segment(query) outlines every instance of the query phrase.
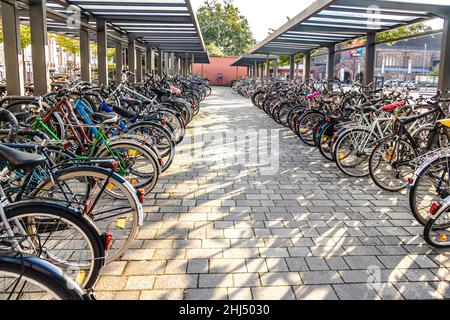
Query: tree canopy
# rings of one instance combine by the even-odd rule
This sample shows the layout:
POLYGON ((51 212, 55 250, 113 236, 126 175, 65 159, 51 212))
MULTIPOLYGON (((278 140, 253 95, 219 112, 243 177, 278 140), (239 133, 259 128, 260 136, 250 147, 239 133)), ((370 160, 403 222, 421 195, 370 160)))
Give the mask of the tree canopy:
POLYGON ((204 38, 205 43, 211 51, 211 55, 228 56, 236 56, 244 54, 249 48, 255 44, 255 39, 251 31, 249 23, 245 16, 242 15, 234 4, 232 0, 206 0, 197 12, 199 24, 204 38))

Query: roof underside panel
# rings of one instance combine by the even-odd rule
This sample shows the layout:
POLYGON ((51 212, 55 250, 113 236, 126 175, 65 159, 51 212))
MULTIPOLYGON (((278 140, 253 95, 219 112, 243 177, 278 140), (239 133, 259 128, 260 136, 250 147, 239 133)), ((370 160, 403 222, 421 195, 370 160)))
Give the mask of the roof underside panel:
POLYGON ((364 36, 369 33, 379 32, 447 15, 450 11, 450 5, 438 5, 398 0, 316 0, 313 4, 272 34, 266 39, 251 49, 249 53, 262 54, 279 54, 290 55, 309 51, 321 47, 328 47, 343 42, 364 36))
POLYGON ((267 61, 267 59, 270 61, 278 60, 278 56, 269 55, 271 56, 263 55, 246 55, 241 57, 230 66, 249 67, 254 66, 257 64, 263 63, 267 61))
MULTIPOLYGON (((148 45, 159 48, 160 50, 179 53, 188 51, 191 58, 193 53, 197 63, 209 63, 209 59, 195 14, 189 0, 135 0, 131 1, 117 0, 47 0, 48 20, 48 27, 49 31, 78 36, 80 27, 72 27, 64 21, 55 21, 54 16, 61 14, 71 17, 76 17, 80 15, 80 11, 90 17, 89 23, 95 31, 96 25, 96 19, 105 19, 108 24, 108 32, 124 39, 135 38, 144 46, 148 45)), ((94 33, 91 39, 95 40, 95 32, 94 33)))

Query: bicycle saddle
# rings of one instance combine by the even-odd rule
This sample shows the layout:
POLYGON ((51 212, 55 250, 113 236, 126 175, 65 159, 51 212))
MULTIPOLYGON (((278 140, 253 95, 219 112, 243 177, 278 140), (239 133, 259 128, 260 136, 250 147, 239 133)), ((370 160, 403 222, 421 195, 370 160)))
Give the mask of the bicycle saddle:
POLYGON ((114 112, 115 112, 122 117, 127 119, 131 119, 136 118, 137 114, 136 113, 116 106, 114 108, 114 112))
POLYGON ((46 162, 46 158, 41 155, 28 153, 24 152, 2 145, 0 145, 0 158, 6 160, 13 169, 30 169, 38 166, 46 162))
POLYGON ((103 124, 111 124, 116 123, 119 119, 118 120, 118 115, 113 113, 93 113, 92 116, 93 119, 103 124))
POLYGON ((121 103, 125 104, 131 107, 141 107, 142 104, 141 101, 134 99, 120 99, 121 103))

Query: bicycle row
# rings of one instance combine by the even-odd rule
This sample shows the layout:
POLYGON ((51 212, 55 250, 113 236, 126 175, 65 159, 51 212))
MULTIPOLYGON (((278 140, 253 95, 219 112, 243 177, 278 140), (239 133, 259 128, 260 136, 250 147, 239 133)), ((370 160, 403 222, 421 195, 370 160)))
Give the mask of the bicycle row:
POLYGON ((326 81, 304 81, 296 80, 288 82, 275 80, 260 82, 249 80, 242 80, 234 83, 233 89, 244 96, 250 96, 254 105, 260 108, 278 123, 289 128, 307 145, 316 148, 326 160, 334 162, 340 171, 351 177, 360 178, 371 177, 375 184, 385 191, 394 192, 409 191, 409 199, 412 215, 424 228, 424 237, 429 245, 441 249, 450 247, 450 146, 450 121, 448 92, 440 92, 434 97, 425 97, 413 94, 407 89, 402 90, 382 89, 374 90, 371 85, 353 84, 350 88, 337 80, 326 81))
POLYGON ((145 197, 151 193, 158 181, 159 176, 169 169, 174 159, 177 145, 183 140, 187 127, 199 112, 201 103, 212 91, 206 79, 195 77, 185 78, 178 76, 160 78, 147 75, 142 83, 132 84, 127 80, 130 73, 124 72, 123 81, 116 85, 97 88, 90 83, 78 80, 71 83, 53 82, 49 93, 39 97, 6 96, 0 100, 0 288, 0 299, 95 299, 93 289, 102 268, 107 264, 120 258, 132 244, 146 217, 143 208, 145 197))

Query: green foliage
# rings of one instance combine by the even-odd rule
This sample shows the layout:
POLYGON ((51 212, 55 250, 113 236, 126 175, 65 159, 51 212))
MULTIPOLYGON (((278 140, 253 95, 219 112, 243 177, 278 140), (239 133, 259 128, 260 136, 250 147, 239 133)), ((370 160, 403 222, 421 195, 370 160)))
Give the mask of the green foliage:
MULTIPOLYGON (((278 64, 281 68, 282 67, 290 66, 290 56, 280 56, 278 60, 278 64)), ((295 62, 296 64, 303 63, 304 55, 302 54, 297 54, 295 57, 295 62)))
POLYGON ((72 54, 79 54, 80 52, 80 44, 78 40, 79 39, 71 38, 66 36, 60 35, 50 35, 50 36, 55 38, 56 40, 57 45, 62 47, 63 48, 65 52, 72 54))
MULTIPOLYGON (((402 27, 396 29, 390 30, 384 32, 378 33, 376 37, 376 41, 379 42, 387 41, 403 37, 405 37, 417 34, 421 32, 429 31, 431 27, 427 27, 424 23, 420 23, 416 24, 402 27)), ((389 42, 391 43, 386 43, 391 46, 395 44, 397 42, 389 42)))
MULTIPOLYGON (((30 45, 31 45, 31 33, 30 28, 29 26, 21 25, 20 26, 20 32, 21 44, 21 48, 24 49, 30 45)), ((0 43, 3 43, 4 39, 2 24, 1 19, 0 20, 0 43)))
POLYGON ((220 49, 218 48, 216 44, 212 43, 211 43, 206 46, 209 53, 212 56, 220 57, 225 56, 224 52, 220 49))
POLYGON ((24 49, 31 45, 31 32, 30 27, 24 25, 20 25, 20 32, 21 48, 24 49))
POLYGON ((434 76, 438 77, 440 74, 440 66, 438 63, 438 66, 437 64, 429 74, 429 76, 434 76))
POLYGON ((199 23, 205 42, 206 46, 212 46, 216 54, 231 56, 236 56, 244 54, 249 48, 255 44, 255 40, 246 17, 242 15, 234 4, 232 0, 205 0, 204 4, 200 7, 197 13, 199 23))

